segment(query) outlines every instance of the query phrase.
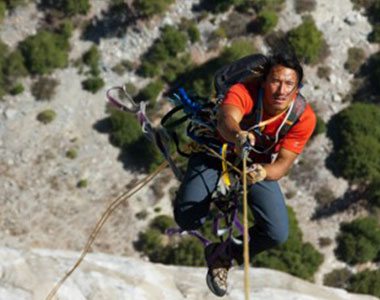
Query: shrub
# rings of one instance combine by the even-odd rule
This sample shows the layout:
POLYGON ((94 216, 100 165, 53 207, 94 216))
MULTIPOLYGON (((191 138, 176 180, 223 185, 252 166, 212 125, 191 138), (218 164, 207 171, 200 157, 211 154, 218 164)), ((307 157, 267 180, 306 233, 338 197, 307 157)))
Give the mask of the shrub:
POLYGON ((187 28, 187 33, 189 37, 189 39, 191 43, 195 43, 199 41, 200 39, 200 32, 196 24, 194 23, 187 28))
POLYGON ((267 10, 262 10, 258 15, 257 20, 257 24, 259 28, 259 32, 263 34, 267 34, 268 33, 274 29, 278 22, 278 17, 276 12, 275 11, 267 10))
POLYGON ((273 10, 278 12, 281 11, 285 3, 285 0, 256 0, 252 1, 246 0, 249 2, 253 2, 253 5, 256 11, 267 10, 273 10))
POLYGON ((0 2, 0 22, 2 22, 5 17, 6 13, 6 6, 5 2, 0 2))
POLYGON ((160 231, 156 229, 149 228, 144 232, 139 233, 138 240, 135 245, 137 250, 144 253, 152 262, 162 262, 166 260, 167 253, 164 251, 164 247, 162 244, 162 235, 160 231))
POLYGON ((143 89, 141 90, 139 94, 136 98, 140 101, 148 101, 150 106, 149 108, 152 109, 155 107, 157 96, 158 98, 159 93, 163 90, 164 86, 162 81, 158 80, 157 81, 151 82, 143 89))
POLYGON ((143 17, 150 17, 157 14, 161 14, 165 12, 172 3, 174 3, 174 0, 153 0, 155 1, 149 0, 134 0, 133 5, 133 6, 138 13, 143 17))
POLYGON ((201 97, 211 97, 213 90, 213 85, 214 75, 217 70, 223 66, 232 62, 242 57, 247 55, 252 54, 256 51, 254 45, 252 41, 247 39, 240 39, 234 41, 231 46, 224 49, 219 57, 212 59, 208 61, 202 65, 198 66, 193 69, 188 71, 184 75, 179 76, 178 80, 188 91, 192 92, 201 97))
POLYGON ((303 59, 305 63, 310 64, 315 64, 319 62, 322 57, 324 49, 323 49, 326 45, 322 32, 318 30, 312 17, 305 17, 302 24, 288 32, 288 38, 290 43, 295 50, 296 54, 303 59))
POLYGON ((163 69, 163 73, 162 78, 167 82, 172 82, 176 80, 178 75, 181 74, 185 74, 192 66, 191 58, 189 54, 186 53, 186 54, 178 56, 177 58, 169 61, 168 62, 163 69))
POLYGON ((374 104, 354 103, 331 118, 328 127, 328 136, 333 140, 333 152, 329 159, 331 168, 335 171, 336 175, 340 175, 354 182, 363 182, 380 177, 380 158, 378 154, 380 151, 380 128, 377 120, 380 120, 380 107, 374 104))
POLYGON ((16 95, 21 94, 24 90, 24 86, 20 83, 18 83, 12 87, 9 92, 12 95, 16 95))
POLYGON ((372 32, 370 33, 368 37, 368 41, 372 43, 379 43, 380 41, 380 24, 375 24, 374 23, 372 32))
POLYGON ((322 237, 318 239, 318 242, 321 247, 326 247, 331 245, 333 241, 332 242, 331 238, 326 237, 322 237))
POLYGON ((173 219, 169 216, 165 215, 161 215, 156 217, 151 221, 150 226, 150 228, 155 229, 156 229, 162 233, 164 234, 167 229, 176 226, 176 224, 173 219))
POLYGON ((356 73, 359 69, 365 59, 365 53, 363 49, 361 48, 356 47, 352 47, 348 49, 348 56, 347 60, 344 65, 345 69, 349 71, 351 73, 356 73))
POLYGON ((329 78, 331 74, 331 67, 327 66, 322 66, 318 67, 317 71, 317 75, 319 78, 329 80, 329 78))
POLYGON ((69 44, 67 38, 57 34, 46 31, 40 31, 35 35, 27 37, 26 39, 19 44, 19 48, 25 60, 25 64, 30 73, 35 74, 44 74, 51 73, 56 68, 64 68, 68 62, 68 56, 69 44))
POLYGON ((252 19, 252 17, 248 15, 242 14, 240 14, 236 12, 232 12, 226 21, 221 22, 220 27, 223 29, 224 37, 231 39, 241 36, 246 35, 248 26, 252 19))
POLYGON ((147 218, 148 214, 147 210, 143 210, 135 214, 136 218, 139 220, 145 220, 147 218))
POLYGON ((77 182, 77 187, 80 188, 86 188, 88 186, 88 182, 87 179, 82 179, 77 182))
POLYGON ((241 5, 244 1, 245 0, 202 0, 200 6, 205 9, 214 13, 220 13, 225 12, 232 6, 237 6, 241 5))
POLYGON ((378 178, 376 178, 369 186, 367 190, 367 197, 369 205, 371 208, 376 207, 380 208, 380 187, 379 189, 380 183, 380 179, 378 178))
POLYGON ((89 91, 94 94, 104 87, 105 84, 102 78, 98 77, 91 77, 87 79, 86 78, 83 82, 82 80, 82 88, 85 90, 89 91))
POLYGON ((25 76, 29 73, 28 72, 25 66, 24 59, 20 51, 16 50, 10 54, 7 58, 7 62, 4 66, 4 74, 8 77, 12 78, 16 78, 21 76, 25 76))
POLYGON ((84 53, 82 57, 83 61, 90 69, 90 71, 91 75, 96 76, 98 76, 100 72, 99 70, 99 66, 100 54, 96 46, 94 44, 89 50, 84 53))
POLYGON ((333 192, 329 186, 325 185, 325 186, 320 187, 320 189, 316 192, 314 196, 317 201, 318 204, 323 207, 329 206, 335 199, 335 196, 333 192))
POLYGON ((44 124, 46 124, 50 123, 56 118, 56 114, 54 110, 48 109, 41 112, 37 115, 37 120, 44 124))
POLYGON ((142 135, 140 124, 132 114, 114 109, 112 109, 109 117, 111 125, 111 133, 110 137, 112 144, 120 148, 127 147, 134 143, 138 141, 142 135))
POLYGON ((197 240, 193 237, 182 237, 178 244, 174 246, 169 246, 165 248, 167 255, 164 263, 168 264, 188 266, 205 266, 204 252, 204 248, 202 244, 197 240))
POLYGON ((77 157, 78 153, 76 149, 72 148, 68 150, 67 149, 65 156, 70 159, 75 159, 77 157))
POLYGON ((86 15, 90 8, 90 4, 89 0, 42 0, 41 2, 41 6, 44 7, 57 10, 58 11, 62 12, 67 16, 72 16, 80 14, 82 15, 86 15))
POLYGON ((295 9, 298 14, 302 14, 301 13, 314 11, 316 7, 316 0, 296 0, 295 3, 295 9))
POLYGON ((366 218, 358 219, 350 223, 345 223, 341 224, 341 232, 337 238, 338 245, 336 249, 336 254, 339 259, 344 261, 349 264, 353 265, 357 263, 362 263, 375 260, 378 257, 380 249, 380 228, 376 220, 370 217, 366 218))
POLYGON ((32 95, 34 96, 36 100, 40 101, 47 100, 51 100, 55 94, 56 87, 57 87, 59 83, 58 80, 52 78, 46 77, 39 77, 37 81, 32 84, 31 91, 32 95))
POLYGON ((347 289, 352 292, 357 293, 368 294, 373 295, 377 297, 380 297, 380 285, 378 284, 380 281, 380 270, 377 270, 373 271, 366 271, 353 275, 349 282, 348 288, 347 289))
POLYGON ((352 274, 349 269, 345 268, 340 268, 342 269, 336 269, 325 275, 323 280, 323 284, 327 286, 344 289, 347 288, 348 281, 352 275, 352 274))
POLYGON ((299 277, 305 279, 311 280, 314 274, 323 260, 323 256, 308 243, 302 243, 302 233, 298 226, 298 222, 292 209, 288 207, 289 221, 289 228, 290 234, 287 242, 275 249, 272 249, 256 256, 253 263, 255 266, 271 268, 283 271, 299 277))
POLYGON ((124 74, 124 73, 128 71, 132 71, 134 68, 133 63, 127 60, 122 60, 122 61, 115 65, 112 69, 112 71, 116 73, 120 76, 124 74))
POLYGON ((162 72, 162 68, 169 60, 169 58, 175 58, 177 54, 184 51, 186 45, 187 39, 186 34, 178 30, 174 27, 170 26, 165 26, 161 31, 161 36, 153 44, 143 56, 142 60, 142 64, 138 70, 138 74, 146 77, 150 77, 158 75, 162 72))

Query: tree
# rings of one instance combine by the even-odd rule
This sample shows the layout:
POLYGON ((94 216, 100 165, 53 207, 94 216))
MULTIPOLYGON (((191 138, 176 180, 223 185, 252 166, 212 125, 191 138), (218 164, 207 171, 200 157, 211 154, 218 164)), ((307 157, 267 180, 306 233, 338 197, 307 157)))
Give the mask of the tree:
POLYGON ((333 152, 328 159, 328 165, 336 174, 354 182, 366 182, 374 179, 380 177, 380 158, 378 154, 380 151, 380 126, 377 120, 380 120, 380 107, 374 104, 358 103, 354 103, 331 118, 328 127, 328 136, 333 140, 333 152))
POLYGON ((380 278, 380 270, 377 270, 373 271, 366 271, 356 274, 350 279, 349 284, 347 289, 352 292, 357 293, 368 294, 373 295, 377 297, 380 297, 380 284, 379 286, 380 278))
POLYGON ((302 24, 288 32, 288 38, 289 42, 295 50, 297 56, 301 58, 308 64, 314 64, 319 63, 321 59, 325 49, 323 48, 327 47, 322 32, 318 30, 314 21, 311 17, 305 17, 302 24))
POLYGON ((174 3, 174 0, 134 0, 133 5, 133 6, 138 13, 143 17, 147 18, 157 14, 161 14, 166 11, 171 4, 174 3))
POLYGON ((40 5, 47 8, 56 10, 62 12, 67 16, 72 16, 80 14, 82 15, 86 15, 90 8, 90 4, 89 0, 42 0, 40 5))
POLYGON ((380 228, 378 222, 372 218, 361 218, 363 219, 358 219, 350 223, 343 223, 341 226, 341 232, 337 238, 338 245, 336 249, 336 253, 338 258, 352 265, 376 260, 380 252, 380 228))
POLYGON ((35 74, 42 74, 40 75, 51 73, 56 68, 64 68, 68 62, 68 56, 69 44, 67 38, 66 38, 58 34, 43 30, 34 35, 28 37, 19 44, 19 48, 24 58, 26 66, 30 73, 35 74))
POLYGON ((259 30, 262 34, 266 34, 273 30, 276 25, 277 25, 278 21, 278 17, 276 12, 274 11, 268 10, 264 10, 259 13, 259 14, 257 18, 257 22, 258 24, 259 30))

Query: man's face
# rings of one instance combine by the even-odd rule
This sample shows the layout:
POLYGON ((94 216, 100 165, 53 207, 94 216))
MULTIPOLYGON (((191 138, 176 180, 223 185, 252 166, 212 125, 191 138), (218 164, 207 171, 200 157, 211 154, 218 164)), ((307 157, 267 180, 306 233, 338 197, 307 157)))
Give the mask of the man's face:
POLYGON ((298 90, 298 77, 296 71, 292 69, 285 67, 281 65, 275 65, 270 71, 263 85, 264 89, 264 109, 270 114, 276 114, 281 112, 285 110, 289 105, 294 98, 298 90))

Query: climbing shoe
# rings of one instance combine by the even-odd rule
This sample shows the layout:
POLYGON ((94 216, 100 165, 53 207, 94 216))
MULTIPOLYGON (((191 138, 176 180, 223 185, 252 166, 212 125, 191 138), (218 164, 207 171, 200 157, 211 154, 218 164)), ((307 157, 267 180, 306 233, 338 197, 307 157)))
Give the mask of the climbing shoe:
POLYGON ((231 267, 231 259, 227 253, 225 245, 218 243, 212 243, 205 248, 205 255, 208 267, 208 271, 206 277, 206 281, 208 286, 212 293, 217 296, 221 297, 225 295, 227 291, 227 284, 228 272, 231 267))

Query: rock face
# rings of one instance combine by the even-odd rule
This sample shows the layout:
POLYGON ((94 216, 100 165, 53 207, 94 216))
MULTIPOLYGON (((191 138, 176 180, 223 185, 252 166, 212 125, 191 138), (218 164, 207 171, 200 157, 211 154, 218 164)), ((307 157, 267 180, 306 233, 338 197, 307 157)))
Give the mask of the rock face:
MULTIPOLYGON (((169 300, 188 299, 218 299, 208 289, 204 280, 206 269, 202 268, 167 266, 145 262, 134 258, 113 256, 97 253, 86 256, 85 260, 59 290, 56 299, 63 300, 118 300, 124 299, 148 300, 165 299, 169 300)), ((25 252, 8 248, 0 248, 0 255, 0 300, 35 300, 45 299, 49 292, 55 284, 75 262, 79 254, 75 252, 54 251, 41 249, 36 249, 25 252)), ((374 300, 378 298, 364 295, 350 294, 343 290, 318 286, 281 272, 271 270, 250 268, 251 288, 250 298, 257 300, 278 300, 282 299, 303 300, 374 300)), ((228 294, 224 299, 244 299, 243 280, 243 270, 232 269, 230 279, 230 288, 228 294)))

